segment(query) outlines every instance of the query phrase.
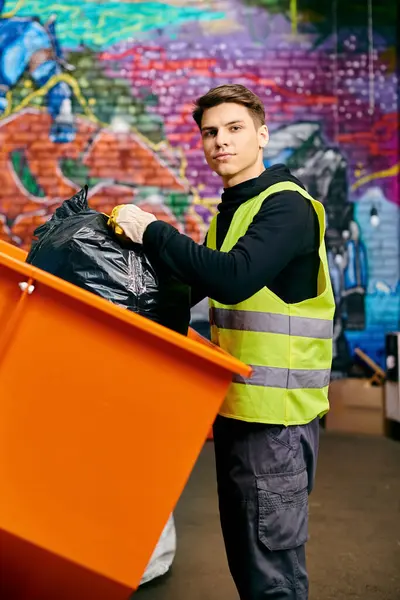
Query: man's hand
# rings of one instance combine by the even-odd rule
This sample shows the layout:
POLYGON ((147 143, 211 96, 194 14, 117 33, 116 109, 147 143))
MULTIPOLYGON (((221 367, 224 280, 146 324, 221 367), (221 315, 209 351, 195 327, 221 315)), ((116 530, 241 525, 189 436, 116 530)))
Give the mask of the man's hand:
POLYGON ((144 211, 132 204, 120 205, 114 208, 108 221, 108 224, 118 236, 119 235, 123 234, 134 243, 141 244, 143 243, 143 235, 148 225, 152 222, 157 220, 153 214, 144 211))

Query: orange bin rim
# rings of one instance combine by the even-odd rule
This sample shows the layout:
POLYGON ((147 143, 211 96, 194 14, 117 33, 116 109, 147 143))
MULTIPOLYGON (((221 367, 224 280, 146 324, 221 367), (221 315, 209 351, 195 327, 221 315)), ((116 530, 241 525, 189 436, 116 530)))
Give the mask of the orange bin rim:
POLYGON ((140 315, 119 307, 108 301, 44 271, 24 262, 27 255, 26 252, 4 241, 0 241, 0 263, 20 273, 23 277, 34 280, 34 283, 41 283, 67 295, 99 311, 112 316, 153 336, 166 342, 177 348, 185 350, 192 354, 213 364, 244 377, 250 377, 252 373, 252 368, 217 347, 192 330, 187 337, 173 331, 140 315))

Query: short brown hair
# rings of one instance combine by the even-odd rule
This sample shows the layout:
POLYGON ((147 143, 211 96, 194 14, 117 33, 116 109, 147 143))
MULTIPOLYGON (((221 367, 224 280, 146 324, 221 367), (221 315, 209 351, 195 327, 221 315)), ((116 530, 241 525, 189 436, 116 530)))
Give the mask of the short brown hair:
POLYGON ((192 115, 197 125, 201 130, 201 122, 205 110, 226 102, 241 104, 249 110, 256 126, 260 126, 265 124, 265 110, 262 102, 260 98, 250 90, 244 86, 239 84, 226 84, 214 88, 201 97, 196 100, 195 106, 192 115))

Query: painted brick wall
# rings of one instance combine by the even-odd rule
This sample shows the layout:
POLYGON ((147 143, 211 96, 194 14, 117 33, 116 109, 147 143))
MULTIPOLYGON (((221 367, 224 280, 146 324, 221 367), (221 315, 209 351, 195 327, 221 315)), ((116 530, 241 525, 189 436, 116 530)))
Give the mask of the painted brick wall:
POLYGON ((369 12, 369 0, 350 0, 344 9, 341 4, 304 1, 290 15, 287 0, 264 2, 260 0, 176 0, 147 2, 70 0, 52 3, 48 0, 0 0, 0 58, 0 238, 28 248, 34 231, 64 199, 72 195, 84 182, 90 184, 91 206, 106 213, 117 203, 136 202, 200 242, 216 209, 221 189, 220 179, 210 172, 204 161, 199 135, 190 113, 194 99, 216 85, 234 81, 250 87, 265 103, 271 140, 265 154, 265 165, 284 161, 326 206, 328 218, 328 248, 338 306, 336 322, 335 369, 342 371, 351 364, 354 347, 360 346, 383 365, 384 334, 386 330, 399 329, 400 299, 399 251, 400 224, 397 179, 399 174, 396 58, 395 49, 395 6, 369 12), (372 226, 370 216, 374 208, 379 214, 379 226, 372 226))

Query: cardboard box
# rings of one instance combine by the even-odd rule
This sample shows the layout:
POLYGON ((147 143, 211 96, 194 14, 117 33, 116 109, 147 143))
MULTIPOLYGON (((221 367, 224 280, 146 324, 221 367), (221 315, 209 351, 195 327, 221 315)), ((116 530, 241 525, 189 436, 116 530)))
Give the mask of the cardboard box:
POLYGON ((329 388, 329 392, 330 410, 326 417, 326 430, 333 431, 379 435, 384 435, 384 429, 383 386, 372 386, 368 379, 360 378, 345 378, 338 380, 332 381, 329 388))

